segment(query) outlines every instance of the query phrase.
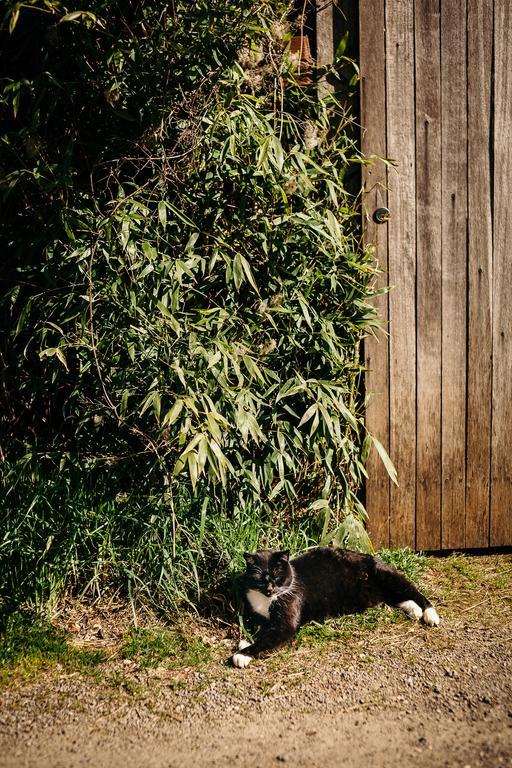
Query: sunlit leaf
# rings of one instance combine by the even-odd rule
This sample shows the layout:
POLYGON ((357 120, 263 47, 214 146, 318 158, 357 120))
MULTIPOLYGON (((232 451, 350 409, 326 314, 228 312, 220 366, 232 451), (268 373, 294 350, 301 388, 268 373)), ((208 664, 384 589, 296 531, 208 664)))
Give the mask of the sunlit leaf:
POLYGON ((398 486, 397 477, 397 472, 387 452, 381 442, 373 435, 370 436, 375 446, 390 478, 394 484, 398 486))

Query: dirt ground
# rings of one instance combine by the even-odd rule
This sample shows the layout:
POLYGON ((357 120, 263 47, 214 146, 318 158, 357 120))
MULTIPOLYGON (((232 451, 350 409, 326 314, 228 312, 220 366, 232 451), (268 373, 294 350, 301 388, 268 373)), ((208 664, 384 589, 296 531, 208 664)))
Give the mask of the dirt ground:
POLYGON ((247 670, 237 670, 224 663, 236 640, 217 625, 202 624, 199 631, 207 634, 215 652, 207 665, 172 670, 162 667, 144 671, 131 661, 117 658, 113 649, 109 684, 53 670, 28 683, 15 682, 0 694, 0 766, 60 767, 89 766, 168 768, 176 766, 247 766, 265 768, 285 763, 297 766, 411 766, 512 767, 512 555, 495 556, 443 558, 432 562, 424 580, 443 621, 439 627, 431 629, 401 618, 379 619, 376 626, 326 637, 307 634, 292 647, 251 665, 247 670))

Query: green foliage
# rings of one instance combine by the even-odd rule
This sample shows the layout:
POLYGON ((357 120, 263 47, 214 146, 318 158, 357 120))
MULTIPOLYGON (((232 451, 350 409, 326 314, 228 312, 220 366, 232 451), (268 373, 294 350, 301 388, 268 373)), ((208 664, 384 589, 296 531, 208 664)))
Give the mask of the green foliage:
POLYGON ((29 679, 42 669, 51 668, 58 664, 67 672, 79 672, 83 674, 93 674, 97 669, 98 665, 105 661, 105 654, 100 651, 87 651, 74 648, 67 643, 65 633, 57 629, 44 619, 25 613, 19 613, 12 615, 4 616, 0 628, 0 685, 7 685, 14 675, 29 679))
MULTIPOLYGON (((365 434, 358 391, 360 337, 376 321, 368 302, 374 268, 358 237, 356 199, 347 191, 346 180, 361 161, 354 144, 351 117, 335 97, 319 99, 315 86, 299 85, 288 44, 292 32, 283 3, 215 0, 139 3, 111 3, 90 0, 73 12, 56 0, 8 4, 1 34, 3 72, 0 107, 4 128, 0 164, 5 226, 0 237, 7 258, 2 309, 6 330, 0 348, 4 366, 1 396, 5 410, 3 479, 8 489, 0 549, 4 591, 58 592, 68 580, 97 588, 116 577, 174 605, 184 599, 198 601, 204 573, 237 559, 242 542, 294 537, 304 541, 333 538, 368 549, 361 523, 366 513, 357 498, 371 437, 365 434)), ((340 74, 340 87, 353 77, 340 74)))
POLYGON ((427 559, 423 554, 415 552, 411 549, 407 547, 406 548, 388 549, 384 549, 379 552, 379 556, 388 564, 402 571, 409 580, 416 584, 420 584, 421 575, 426 568, 428 563, 427 559))

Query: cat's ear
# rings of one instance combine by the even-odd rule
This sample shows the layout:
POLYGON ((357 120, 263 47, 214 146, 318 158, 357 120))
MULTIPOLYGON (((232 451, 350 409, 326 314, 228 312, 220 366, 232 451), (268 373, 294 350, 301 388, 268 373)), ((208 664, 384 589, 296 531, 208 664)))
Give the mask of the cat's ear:
POLYGON ((276 556, 278 560, 284 562, 288 562, 289 560, 289 550, 284 550, 286 551, 280 551, 276 553, 276 556))
POLYGON ((257 556, 255 553, 252 553, 244 552, 244 555, 243 555, 247 565, 253 564, 256 562, 257 556))

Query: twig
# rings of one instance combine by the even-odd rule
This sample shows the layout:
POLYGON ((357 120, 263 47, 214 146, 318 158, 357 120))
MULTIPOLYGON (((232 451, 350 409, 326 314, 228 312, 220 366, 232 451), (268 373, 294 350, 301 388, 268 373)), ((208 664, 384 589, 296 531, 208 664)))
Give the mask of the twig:
POLYGON ((460 611, 459 610, 459 614, 472 610, 477 607, 487 602, 492 598, 488 597, 487 598, 460 611))

